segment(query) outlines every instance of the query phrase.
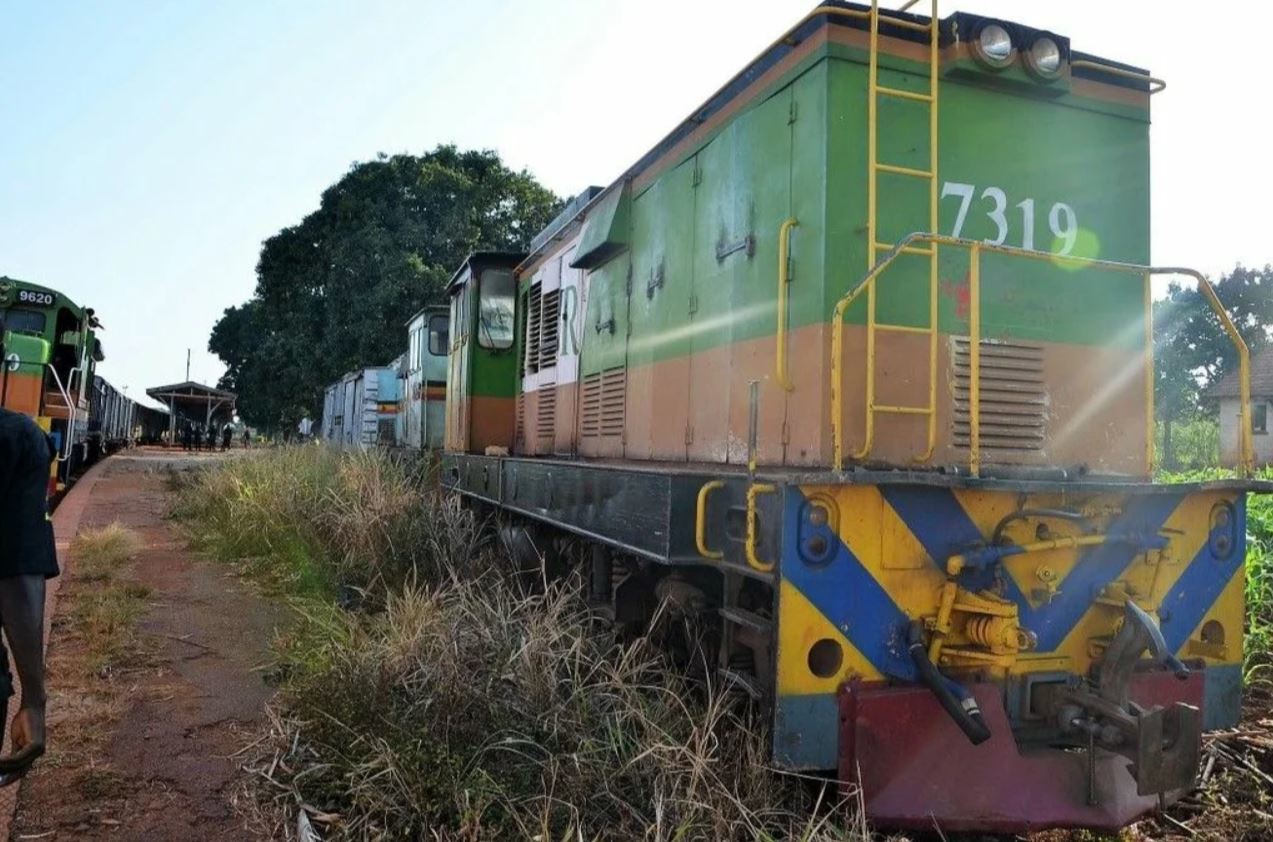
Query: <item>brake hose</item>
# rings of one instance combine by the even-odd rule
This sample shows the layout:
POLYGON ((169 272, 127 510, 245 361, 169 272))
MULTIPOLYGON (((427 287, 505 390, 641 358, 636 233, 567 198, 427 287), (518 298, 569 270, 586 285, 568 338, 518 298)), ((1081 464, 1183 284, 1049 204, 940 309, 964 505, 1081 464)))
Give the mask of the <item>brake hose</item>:
POLYGON ((908 632, 908 650, 917 671, 919 679, 935 696, 943 708, 973 745, 978 745, 990 738, 991 733, 985 722, 975 698, 965 687, 942 674, 929 659, 923 639, 923 623, 915 620, 910 624, 908 632))

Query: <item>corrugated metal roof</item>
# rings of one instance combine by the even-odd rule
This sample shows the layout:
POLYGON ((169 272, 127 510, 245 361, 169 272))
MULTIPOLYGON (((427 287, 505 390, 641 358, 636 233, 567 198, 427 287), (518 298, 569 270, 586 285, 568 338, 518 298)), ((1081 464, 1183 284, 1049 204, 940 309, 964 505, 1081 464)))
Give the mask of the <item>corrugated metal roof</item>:
MULTIPOLYGON (((1252 397, 1273 398, 1273 347, 1268 347, 1252 356, 1250 367, 1251 371, 1251 393, 1252 397)), ((1210 398, 1239 397, 1239 375, 1236 367, 1217 383, 1206 390, 1205 395, 1210 398)))

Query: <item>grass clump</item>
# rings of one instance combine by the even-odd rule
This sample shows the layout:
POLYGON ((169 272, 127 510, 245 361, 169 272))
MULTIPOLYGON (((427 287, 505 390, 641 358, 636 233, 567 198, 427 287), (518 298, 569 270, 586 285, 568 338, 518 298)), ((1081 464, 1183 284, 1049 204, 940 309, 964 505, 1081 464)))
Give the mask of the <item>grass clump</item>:
POLYGON ((495 544, 484 543, 477 518, 429 486, 427 474, 382 454, 344 454, 303 446, 221 464, 193 477, 181 490, 178 511, 198 545, 231 560, 249 557, 244 568, 269 584, 322 583, 295 600, 297 619, 275 645, 281 686, 274 708, 276 727, 260 765, 265 793, 282 805, 300 804, 332 839, 866 839, 867 833, 835 799, 835 789, 774 771, 767 764, 767 735, 746 706, 675 669, 646 641, 621 642, 587 613, 575 577, 527 590, 503 573, 509 563, 495 544))
POLYGON ((814 786, 769 770, 759 727, 721 694, 678 677, 644 642, 622 648, 606 633, 593 628, 573 586, 557 586, 537 595, 518 594, 492 574, 427 588, 411 586, 390 597, 383 613, 317 618, 330 645, 317 654, 308 642, 285 653, 294 670, 284 691, 285 713, 276 744, 285 748, 269 765, 292 772, 279 786, 286 801, 299 797, 332 820, 340 838, 354 838, 575 839, 861 839, 862 831, 819 819, 814 786))
POLYGON ((135 661, 143 648, 135 625, 151 593, 147 587, 120 575, 124 567, 141 549, 142 542, 135 533, 117 522, 102 528, 82 531, 73 540, 70 548, 75 567, 74 575, 77 585, 72 595, 69 620, 74 633, 84 646, 83 670, 90 675, 105 676, 135 661))
POLYGON ((382 604, 386 594, 401 588, 409 577, 465 569, 477 541, 476 524, 462 516, 457 502, 425 491, 431 485, 428 467, 375 452, 340 452, 320 446, 270 449, 214 468, 192 472, 180 481, 174 515, 183 522, 194 546, 217 557, 236 561, 249 575, 279 594, 382 604))

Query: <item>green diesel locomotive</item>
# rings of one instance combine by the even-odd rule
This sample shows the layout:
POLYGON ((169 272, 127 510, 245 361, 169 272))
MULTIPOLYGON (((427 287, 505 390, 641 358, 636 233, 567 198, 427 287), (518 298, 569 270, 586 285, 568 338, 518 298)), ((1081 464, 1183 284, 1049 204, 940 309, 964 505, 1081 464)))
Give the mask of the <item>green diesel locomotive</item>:
MULTIPOLYGON (((1202 729, 1234 724, 1240 704, 1246 494, 1263 488, 1246 481, 1171 486, 1153 483, 1153 370, 1150 278, 1164 271, 1150 267, 1149 98, 1164 86, 1145 71, 1076 51, 1066 36, 987 17, 831 2, 812 10, 608 187, 583 194, 523 255, 477 254, 453 277, 444 483, 500 511, 509 545, 529 556, 558 553, 564 537, 587 546, 592 600, 617 621, 641 629, 658 606, 695 619, 722 681, 751 695, 771 713, 773 763, 787 769, 829 772, 860 788, 868 815, 883 825, 1014 831, 1049 826, 1119 827, 1193 786, 1202 729)), ((1250 468, 1250 423, 1243 424, 1244 467, 1250 468)))

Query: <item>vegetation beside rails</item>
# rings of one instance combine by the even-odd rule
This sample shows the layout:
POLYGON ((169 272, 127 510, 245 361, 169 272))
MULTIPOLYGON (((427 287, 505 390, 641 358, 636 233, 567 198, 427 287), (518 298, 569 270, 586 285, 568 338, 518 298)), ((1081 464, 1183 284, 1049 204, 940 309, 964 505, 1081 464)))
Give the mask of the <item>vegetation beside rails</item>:
POLYGON ((589 616, 575 581, 523 586, 471 513, 434 491, 421 470, 379 453, 340 454, 315 446, 278 449, 227 462, 184 478, 175 510, 196 546, 232 563, 296 606, 297 621, 275 646, 280 690, 274 709, 275 726, 259 759, 263 796, 289 811, 297 803, 329 839, 751 839, 864 840, 870 837, 850 804, 832 803, 836 790, 768 768, 763 728, 735 701, 671 668, 645 640, 621 644, 589 616))
POLYGON ((135 533, 115 522, 103 528, 82 531, 73 539, 70 550, 74 563, 75 589, 71 596, 69 620, 75 636, 84 646, 83 669, 88 676, 107 677, 116 670, 135 664, 144 651, 135 625, 151 592, 146 586, 119 576, 119 572, 141 549, 141 541, 135 533))
POLYGON ((58 687, 52 700, 49 724, 55 731, 42 765, 76 770, 76 787, 88 797, 105 798, 117 793, 118 777, 105 756, 105 747, 124 708, 123 699, 130 677, 148 664, 150 653, 137 624, 151 594, 147 586, 132 580, 126 571, 143 545, 137 534, 116 522, 103 528, 82 530, 73 538, 69 550, 72 570, 52 621, 60 630, 58 644, 48 652, 48 674, 58 687))

